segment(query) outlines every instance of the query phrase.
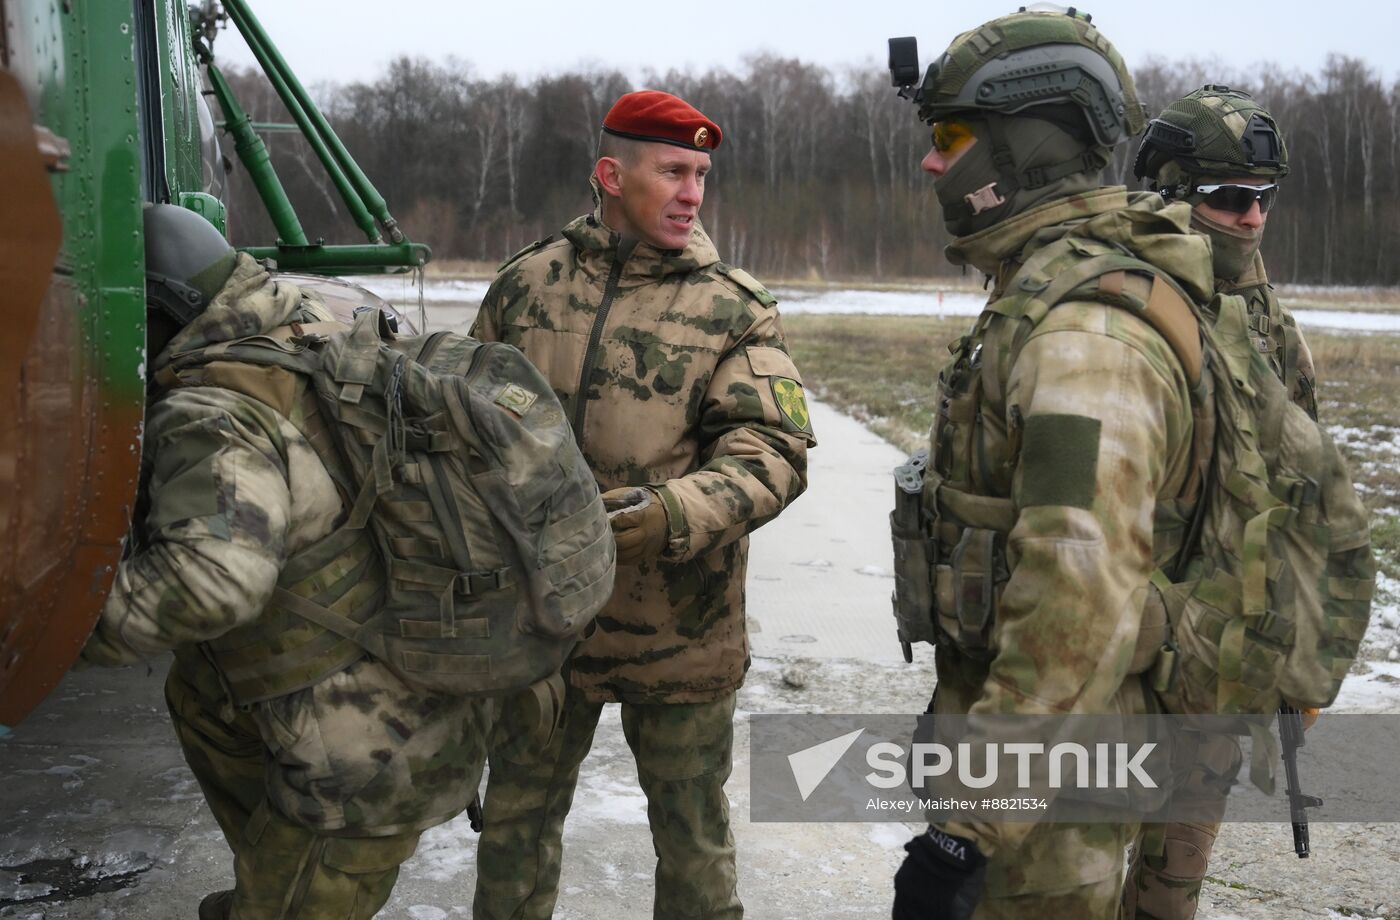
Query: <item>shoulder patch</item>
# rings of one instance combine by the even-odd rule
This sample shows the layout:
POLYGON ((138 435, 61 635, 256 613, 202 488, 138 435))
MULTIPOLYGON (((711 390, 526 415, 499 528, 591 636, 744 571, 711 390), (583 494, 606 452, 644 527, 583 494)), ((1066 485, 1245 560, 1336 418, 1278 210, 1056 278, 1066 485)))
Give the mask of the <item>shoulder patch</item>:
POLYGON ((497 269, 498 274, 526 256, 546 246, 555 240, 555 236, 551 235, 542 239, 529 244, 511 256, 500 264, 497 269))
POLYGON ((767 289, 764 285, 744 270, 730 266, 726 263, 720 262, 715 265, 716 270, 733 281, 748 292, 764 306, 774 306, 778 301, 767 289))

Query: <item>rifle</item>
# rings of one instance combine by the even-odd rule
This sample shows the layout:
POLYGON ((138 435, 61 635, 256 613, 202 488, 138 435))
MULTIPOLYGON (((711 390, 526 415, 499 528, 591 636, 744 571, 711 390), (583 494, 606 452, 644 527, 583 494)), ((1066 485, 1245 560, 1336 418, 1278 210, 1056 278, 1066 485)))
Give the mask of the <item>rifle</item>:
POLYGON ((1308 858, 1310 854, 1309 828, 1306 808, 1322 806, 1322 798, 1305 794, 1301 791, 1297 763, 1297 750, 1305 744, 1302 716, 1298 709, 1286 704, 1278 709, 1278 720, 1289 802, 1295 852, 1300 859, 1308 858))

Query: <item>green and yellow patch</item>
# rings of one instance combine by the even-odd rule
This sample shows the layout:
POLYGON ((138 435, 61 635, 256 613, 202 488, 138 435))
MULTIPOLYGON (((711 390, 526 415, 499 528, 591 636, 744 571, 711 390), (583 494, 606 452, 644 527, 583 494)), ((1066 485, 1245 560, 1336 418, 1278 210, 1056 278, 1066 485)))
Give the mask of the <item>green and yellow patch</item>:
POLYGON ((770 381, 775 402, 786 426, 790 425, 793 430, 811 433, 811 420, 802 385, 795 380, 787 377, 771 376, 770 381))
POLYGON ((537 399, 537 395, 516 383, 507 383, 494 399, 497 404, 519 416, 523 417, 537 399))

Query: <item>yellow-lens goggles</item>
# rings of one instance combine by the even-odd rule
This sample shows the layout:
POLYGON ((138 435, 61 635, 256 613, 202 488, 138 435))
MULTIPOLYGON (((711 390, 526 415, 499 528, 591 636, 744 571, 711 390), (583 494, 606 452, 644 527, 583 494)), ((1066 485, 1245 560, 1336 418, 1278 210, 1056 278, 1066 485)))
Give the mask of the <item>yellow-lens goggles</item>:
POLYGON ((932 147, 942 156, 952 156, 967 148, 975 139, 970 124, 963 119, 948 119, 934 122, 932 126, 932 147))

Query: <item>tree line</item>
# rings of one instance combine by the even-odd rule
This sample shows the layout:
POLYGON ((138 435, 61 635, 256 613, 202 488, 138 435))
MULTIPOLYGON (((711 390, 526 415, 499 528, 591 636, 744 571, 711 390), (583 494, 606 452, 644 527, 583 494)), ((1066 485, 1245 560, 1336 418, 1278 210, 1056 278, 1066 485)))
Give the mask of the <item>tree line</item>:
MULTIPOLYGON (((940 255, 948 240, 931 180, 917 169, 929 138, 910 104, 895 97, 886 72, 876 67, 835 69, 794 59, 757 54, 736 71, 648 74, 640 85, 614 69, 579 70, 523 82, 512 75, 482 80, 466 62, 398 58, 374 81, 318 86, 315 95, 341 138, 377 186, 411 238, 432 245, 436 258, 498 261, 592 207, 588 180, 601 119, 616 96, 636 88, 665 89, 689 100, 722 126, 725 136, 709 177, 702 219, 724 258, 766 278, 887 279, 945 276, 957 272, 940 255)), ((1244 72, 1207 62, 1151 60, 1134 74, 1149 115, 1208 81, 1248 90, 1274 114, 1285 136, 1292 168, 1269 221, 1263 252, 1271 275, 1278 282, 1374 285, 1400 284, 1400 233, 1400 82, 1389 86, 1362 60, 1333 54, 1317 74, 1268 66, 1244 72)), ((269 132, 264 136, 285 186, 311 236, 338 243, 362 240, 303 139, 296 134, 269 132)), ((236 164, 230 179, 230 228, 237 244, 265 243, 275 235, 246 176, 236 164)), ((261 73, 235 69, 227 74, 246 109, 258 121, 289 120, 261 73)), ((1119 147, 1105 180, 1138 187, 1130 173, 1136 143, 1119 147)))

